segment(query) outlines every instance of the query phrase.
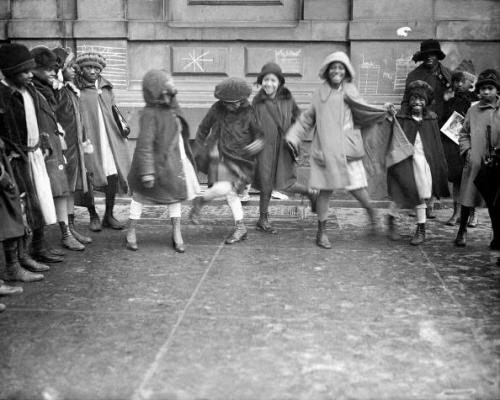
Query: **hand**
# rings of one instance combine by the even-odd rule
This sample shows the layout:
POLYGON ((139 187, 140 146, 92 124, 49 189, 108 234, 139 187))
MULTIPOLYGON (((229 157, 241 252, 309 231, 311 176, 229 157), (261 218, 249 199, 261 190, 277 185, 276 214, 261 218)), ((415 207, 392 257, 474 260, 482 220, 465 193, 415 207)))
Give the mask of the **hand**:
POLYGON ((260 152, 264 146, 264 142, 263 139, 257 139, 245 147, 245 151, 248 153, 252 155, 254 155, 260 152))
POLYGON ((141 180, 144 187, 144 188, 148 189, 152 189, 154 187, 155 183, 155 179, 154 175, 145 175, 143 176, 142 176, 141 180))
POLYGON ((384 107, 387 111, 389 113, 394 116, 395 114, 396 116, 397 111, 393 103, 386 103, 385 102, 384 107))
POLYGON ((88 139, 82 143, 82 148, 84 153, 87 154, 91 154, 94 152, 94 148, 93 145, 89 139, 88 139))
POLYGON ((445 101, 447 101, 454 97, 455 95, 454 91, 450 88, 448 89, 447 89, 443 95, 444 102, 445 101))

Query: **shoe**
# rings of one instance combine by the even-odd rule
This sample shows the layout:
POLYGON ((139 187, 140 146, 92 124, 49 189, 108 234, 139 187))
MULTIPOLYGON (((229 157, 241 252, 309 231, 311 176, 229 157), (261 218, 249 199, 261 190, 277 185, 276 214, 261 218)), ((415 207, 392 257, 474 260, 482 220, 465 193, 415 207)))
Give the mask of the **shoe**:
POLYGON ((40 262, 43 263, 59 263, 65 260, 64 259, 64 258, 51 253, 46 249, 41 249, 31 253, 31 255, 35 260, 40 262))
POLYGON ((466 245, 467 235, 467 231, 465 231, 459 230, 457 234, 456 238, 454 242, 455 246, 460 247, 465 247, 466 245))
POLYGON ((332 246, 326 234, 326 228, 327 220, 321 221, 318 220, 318 229, 316 237, 316 242, 317 246, 318 246, 325 249, 330 249, 333 247, 332 246))
POLYGON ((94 232, 98 232, 102 230, 102 225, 98 214, 94 211, 90 211, 90 216, 89 229, 94 232))
POLYGON ((10 239, 3 242, 4 247, 5 259, 5 269, 4 273, 2 277, 5 281, 11 281, 30 282, 39 281, 44 279, 44 275, 38 273, 34 273, 30 272, 23 268, 19 262, 18 255, 18 239, 10 239))
POLYGON ((260 213, 260 217, 256 225, 256 229, 263 232, 272 234, 276 234, 278 233, 270 224, 268 220, 268 213, 266 212, 264 213, 260 213))
POLYGON ((277 199, 280 200, 288 200, 289 198, 288 196, 280 192, 276 191, 273 190, 271 194, 271 198, 277 199))
POLYGON ((192 224, 199 225, 200 223, 199 219, 200 217, 201 211, 205 202, 204 198, 202 196, 198 196, 193 199, 192 203, 192 207, 189 213, 188 219, 192 224))
POLYGON ((92 243, 92 238, 91 238, 80 233, 75 229, 74 220, 74 214, 68 214, 68 226, 71 233, 76 240, 83 244, 88 244, 92 243))
POLYGON ((19 294, 23 293, 23 288, 21 287, 11 286, 4 284, 4 282, 0 280, 0 296, 5 296, 10 295, 19 294))
POLYGON ((50 270, 49 266, 42 263, 37 262, 36 260, 31 257, 26 248, 26 242, 25 238, 18 238, 18 259, 22 267, 34 273, 45 272, 50 270))
POLYGON ((176 252, 180 253, 184 253, 185 249, 184 244, 182 240, 181 230, 181 226, 180 217, 173 217, 171 218, 172 230, 172 245, 176 252), (176 235, 179 240, 180 237, 180 242, 176 242, 175 237, 176 235))
POLYGON ((171 241, 172 241, 172 245, 174 249, 177 253, 185 253, 185 250, 184 243, 176 243, 173 237, 173 235, 171 241))
POLYGON ((83 251, 85 248, 85 246, 74 238, 69 229, 69 227, 66 223, 61 221, 59 224, 62 236, 62 237, 61 241, 64 247, 70 250, 75 251, 83 251))
POLYGON ((475 210, 475 208, 471 208, 471 210, 467 226, 471 228, 473 228, 477 227, 478 223, 478 219, 475 210))
POLYGON ((392 215, 387 215, 386 220, 387 227, 388 231, 388 236, 391 240, 396 241, 401 239, 401 237, 398 231, 397 232, 396 222, 396 218, 392 215))
POLYGON ((421 244, 425 242, 425 223, 418 223, 417 226, 415 233, 413 237, 410 241, 410 244, 416 246, 421 244))
POLYGON ((102 223, 102 227, 106 228, 110 228, 116 230, 121 230, 125 228, 125 226, 117 220, 114 216, 108 214, 103 217, 102 223))
POLYGON ((247 237, 247 230, 242 220, 238 220, 240 221, 236 221, 236 227, 234 231, 230 237, 225 240, 226 245, 227 244, 232 244, 245 240, 247 237))
POLYGON ((136 232, 137 220, 135 219, 129 219, 128 222, 127 230, 125 238, 126 246, 126 248, 132 251, 137 251, 138 249, 137 241, 136 236, 136 232))
POLYGON ((460 211, 460 205, 457 203, 459 202, 454 201, 453 204, 453 213, 449 220, 445 223, 448 226, 455 226, 457 223, 459 219, 460 211))
POLYGON ((316 213, 317 211, 317 202, 319 195, 320 191, 316 189, 309 189, 308 191, 308 195, 307 195, 310 201, 311 205, 311 212, 316 213))

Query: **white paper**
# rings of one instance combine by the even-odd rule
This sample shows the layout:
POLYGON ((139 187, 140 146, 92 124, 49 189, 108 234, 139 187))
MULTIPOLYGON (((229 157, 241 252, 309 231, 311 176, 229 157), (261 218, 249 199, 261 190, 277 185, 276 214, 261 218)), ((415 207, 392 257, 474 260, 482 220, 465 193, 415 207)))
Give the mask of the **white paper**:
POLYGON ((454 111, 450 117, 442 127, 441 132, 447 136, 458 145, 459 143, 459 134, 462 128, 464 120, 464 117, 460 114, 458 112, 454 111))

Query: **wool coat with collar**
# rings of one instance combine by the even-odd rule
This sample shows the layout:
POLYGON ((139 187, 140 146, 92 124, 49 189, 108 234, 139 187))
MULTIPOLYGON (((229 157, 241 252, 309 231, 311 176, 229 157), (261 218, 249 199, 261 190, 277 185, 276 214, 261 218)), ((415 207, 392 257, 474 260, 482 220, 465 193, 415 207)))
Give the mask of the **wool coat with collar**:
POLYGON ((253 99, 253 106, 264 135, 264 147, 257 157, 257 162, 253 187, 265 193, 271 193, 273 189, 287 189, 297 181, 296 169, 296 165, 290 153, 284 136, 290 127, 300 115, 300 111, 290 91, 285 87, 280 87, 274 99, 266 95, 262 88, 253 99))
MULTIPOLYGON (((497 101, 493 103, 484 103, 480 101, 471 107, 467 113, 459 138, 460 152, 465 159, 465 163, 462 176, 460 198, 460 203, 465 206, 474 207, 480 206, 484 203, 474 181, 482 165, 488 154, 487 131, 487 126, 491 126, 491 146, 500 148, 500 99, 497 98, 497 101)), ((498 182, 491 182, 492 185, 498 185, 498 182)))
POLYGON ((124 193, 128 191, 127 176, 130 170, 131 160, 127 144, 127 140, 122 137, 118 127, 113 117, 112 107, 115 103, 111 83, 102 77, 98 78, 98 89, 94 84, 81 79, 76 79, 77 87, 81 90, 80 99, 80 112, 82 117, 82 121, 86 135, 93 145, 95 151, 91 154, 85 154, 85 165, 90 176, 93 186, 97 189, 101 189, 107 186, 107 178, 103 166, 103 158, 101 150, 101 141, 99 128, 98 103, 102 111, 108 139, 109 143, 117 170, 120 187, 124 193))

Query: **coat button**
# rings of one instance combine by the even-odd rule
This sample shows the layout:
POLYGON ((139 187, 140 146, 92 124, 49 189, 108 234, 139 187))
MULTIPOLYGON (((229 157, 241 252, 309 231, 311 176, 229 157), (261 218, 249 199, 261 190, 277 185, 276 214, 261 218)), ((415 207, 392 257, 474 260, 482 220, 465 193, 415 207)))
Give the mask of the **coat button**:
POLYGON ((62 164, 58 166, 59 171, 60 170, 63 170, 64 166, 62 164))

